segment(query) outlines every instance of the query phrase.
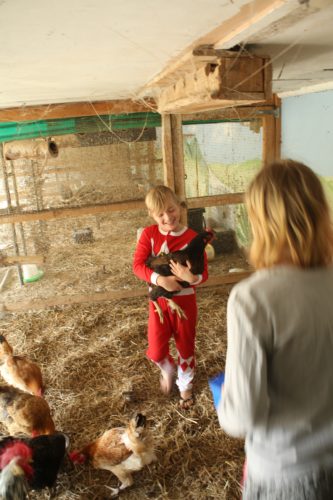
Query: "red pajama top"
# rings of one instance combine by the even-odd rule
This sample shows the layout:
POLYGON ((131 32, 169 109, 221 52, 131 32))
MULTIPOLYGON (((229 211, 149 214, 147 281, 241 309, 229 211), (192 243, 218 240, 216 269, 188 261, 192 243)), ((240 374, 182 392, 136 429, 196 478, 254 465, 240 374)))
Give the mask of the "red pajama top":
MULTIPOLYGON (((164 232, 159 229, 157 224, 144 228, 139 240, 134 254, 133 269, 134 274, 139 278, 145 281, 156 285, 156 281, 159 275, 144 264, 150 255, 156 256, 162 253, 170 253, 176 251, 185 249, 189 243, 197 234, 194 230, 186 227, 182 228, 179 232, 164 232)), ((198 280, 193 284, 196 285, 205 281, 208 279, 207 261, 207 257, 205 252, 204 259, 204 270, 202 275, 198 275, 198 280)), ((193 287, 189 287, 180 291, 175 295, 186 295, 195 293, 193 287)))

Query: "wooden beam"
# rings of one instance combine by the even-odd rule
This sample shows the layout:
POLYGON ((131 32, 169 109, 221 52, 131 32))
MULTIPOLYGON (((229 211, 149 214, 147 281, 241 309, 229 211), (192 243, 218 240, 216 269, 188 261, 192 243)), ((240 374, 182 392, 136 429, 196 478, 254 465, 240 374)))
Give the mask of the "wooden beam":
POLYGON ((275 116, 275 159, 278 160, 281 158, 281 100, 275 93, 274 96, 274 102, 277 112, 275 116))
POLYGON ((41 220, 42 221, 73 217, 78 217, 90 215, 95 215, 99 213, 122 211, 141 210, 145 209, 145 204, 143 200, 133 200, 135 201, 130 201, 98 205, 73 208, 63 208, 48 210, 43 210, 36 212, 18 213, 14 213, 6 215, 0 215, 0 224, 23 222, 29 222, 41 220))
MULTIPOLYGON (((143 200, 130 201, 91 206, 67 208, 63 208, 33 212, 16 213, 0 215, 0 224, 37 221, 41 220, 45 221, 65 218, 87 216, 102 213, 122 211, 145 210, 146 208, 143 200)), ((243 203, 243 193, 229 193, 227 194, 199 197, 191 198, 187 199, 187 204, 188 208, 195 208, 243 203)))
POLYGON ((269 59, 249 55, 245 56, 235 52, 228 52, 226 56, 219 58, 217 64, 207 64, 181 77, 172 84, 160 90, 158 98, 158 112, 163 113, 185 113, 237 106, 243 106, 247 104, 264 102, 272 97, 271 89, 272 83, 271 65, 269 59))
POLYGON ((256 103, 245 106, 241 106, 236 108, 225 108, 221 109, 202 112, 194 113, 186 113, 182 114, 182 119, 183 123, 186 122, 197 121, 240 120, 246 120, 258 118, 261 118, 265 111, 270 111, 275 109, 274 106, 273 99, 271 104, 260 105, 256 103))
MULTIPOLYGON (((13 302, 7 301, 0 303, 0 310, 3 312, 16 312, 23 311, 44 309, 52 307, 88 303, 92 303, 132 298, 141 297, 149 294, 146 288, 136 288, 138 289, 126 290, 119 290, 100 293, 60 296, 56 296, 45 299, 32 299, 21 301, 17 301, 13 302)), ((249 276, 252 272, 243 272, 239 273, 230 273, 226 275, 211 277, 204 283, 197 288, 204 288, 214 286, 233 284, 249 276)))
POLYGON ((174 190, 175 186, 174 172, 173 165, 173 150, 171 124, 171 116, 168 114, 162 114, 162 148, 163 164, 164 180, 164 184, 174 190))
POLYGON ((187 199, 187 204, 188 208, 199 208, 204 207, 219 206, 233 204, 237 204, 244 203, 244 193, 229 193, 227 194, 215 195, 190 198, 187 199))
POLYGON ((172 136, 173 152, 173 164, 175 184, 175 192, 181 200, 185 200, 186 195, 185 192, 185 178, 184 159, 183 142, 182 123, 182 119, 181 115, 171 115, 171 126, 172 136))
POLYGON ((293 0, 254 0, 241 7, 235 15, 226 20, 218 27, 206 36, 206 43, 214 43, 215 48, 220 49, 227 49, 249 40, 251 36, 255 35, 260 31, 265 30, 293 11, 298 10, 304 10, 299 1, 293 0))
POLYGON ((87 116, 103 115, 114 114, 112 115, 131 113, 153 111, 156 109, 155 101, 151 99, 147 99, 145 104, 143 100, 139 101, 134 101, 130 99, 126 100, 98 101, 94 102, 62 103, 56 104, 33 106, 24 106, 17 108, 10 108, 0 109, 0 122, 16 122, 34 120, 46 120, 87 116))
POLYGON ((289 13, 297 9, 300 10, 304 8, 297 0, 253 0, 240 7, 235 6, 226 7, 234 11, 230 16, 212 31, 197 39, 191 44, 175 58, 141 90, 141 95, 147 95, 152 88, 159 87, 172 84, 195 64, 195 59, 193 55, 198 47, 207 46, 217 49, 229 49, 240 43, 245 43, 249 38, 249 36, 267 28, 280 19, 282 19, 289 13))
POLYGON ((41 255, 21 256, 8 256, 0 255, 0 265, 6 266, 10 266, 18 264, 32 264, 41 265, 46 262, 45 261, 45 256, 41 255))

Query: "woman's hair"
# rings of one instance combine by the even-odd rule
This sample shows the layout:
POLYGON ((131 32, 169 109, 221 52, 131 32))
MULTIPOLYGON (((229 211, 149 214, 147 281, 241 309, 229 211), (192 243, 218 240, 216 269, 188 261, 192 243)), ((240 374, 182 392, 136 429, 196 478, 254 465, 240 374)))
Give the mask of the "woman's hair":
POLYGON ((333 262, 333 227, 328 203, 321 182, 315 173, 308 167, 301 163, 291 160, 281 160, 264 167, 251 182, 246 194, 246 203, 252 228, 253 238, 249 256, 252 264, 257 268, 269 267, 275 264, 286 262, 303 267, 327 266, 333 262))
POLYGON ((147 207, 150 214, 158 213, 164 210, 167 205, 170 201, 174 202, 177 206, 183 206, 183 203, 179 199, 172 189, 166 186, 162 185, 157 185, 149 190, 145 198, 145 203, 147 207))

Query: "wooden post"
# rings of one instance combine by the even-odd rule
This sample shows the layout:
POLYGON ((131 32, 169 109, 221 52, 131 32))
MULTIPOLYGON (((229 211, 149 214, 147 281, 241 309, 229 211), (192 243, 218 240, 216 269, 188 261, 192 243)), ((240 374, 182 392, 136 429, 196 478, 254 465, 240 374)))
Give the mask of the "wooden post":
POLYGON ((272 114, 265 114, 263 117, 263 151, 262 155, 263 159, 263 165, 266 165, 280 158, 281 127, 280 108, 280 102, 278 97, 276 101, 277 106, 273 111, 272 109, 272 114))
POLYGON ((185 200, 186 196, 185 189, 185 177, 184 162, 183 143, 182 124, 182 120, 181 115, 171 115, 171 132, 172 136, 173 158, 174 184, 175 192, 181 200, 185 200))
POLYGON ((171 116, 168 114, 162 114, 162 153, 163 157, 164 179, 164 184, 174 190, 175 187, 174 182, 173 157, 172 133, 171 130, 171 116))
MULTIPOLYGON (((162 117, 162 124, 164 175, 164 181, 167 186, 174 190, 180 200, 185 201, 186 197, 185 188, 185 175, 184 162, 183 145, 182 122, 181 115, 168 115, 164 114, 162 117)), ((181 218, 181 222, 186 225, 187 223, 187 214, 184 210, 181 218)))
POLYGON ((275 156, 278 161, 281 157, 281 100, 275 93, 274 95, 274 100, 275 108, 277 112, 277 116, 275 118, 275 141, 276 139, 275 148, 275 156))

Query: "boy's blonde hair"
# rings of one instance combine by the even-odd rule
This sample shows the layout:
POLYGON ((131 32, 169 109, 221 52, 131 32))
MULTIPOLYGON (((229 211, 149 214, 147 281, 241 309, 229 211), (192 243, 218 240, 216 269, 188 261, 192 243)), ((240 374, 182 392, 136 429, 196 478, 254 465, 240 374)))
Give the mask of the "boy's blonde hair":
POLYGON ((172 189, 166 186, 162 185, 157 185, 149 190, 145 198, 145 203, 148 209, 149 214, 153 214, 157 213, 162 212, 170 201, 174 202, 177 206, 182 206, 182 203, 172 189))
POLYGON ((301 163, 291 160, 275 161, 261 170, 252 181, 246 193, 246 203, 252 228, 253 240, 250 250, 250 260, 256 268, 268 267, 286 260, 301 267, 327 266, 333 262, 333 227, 328 203, 321 182, 315 173, 308 167, 301 163))

